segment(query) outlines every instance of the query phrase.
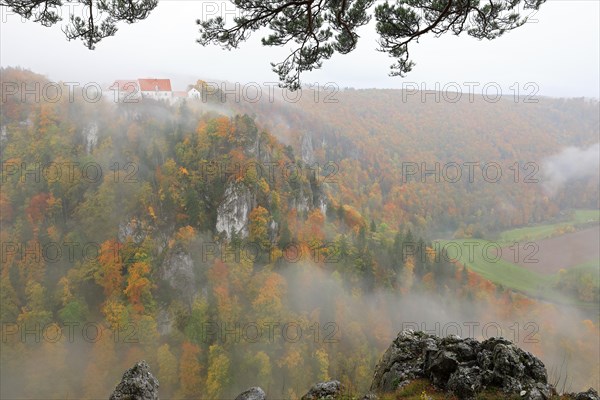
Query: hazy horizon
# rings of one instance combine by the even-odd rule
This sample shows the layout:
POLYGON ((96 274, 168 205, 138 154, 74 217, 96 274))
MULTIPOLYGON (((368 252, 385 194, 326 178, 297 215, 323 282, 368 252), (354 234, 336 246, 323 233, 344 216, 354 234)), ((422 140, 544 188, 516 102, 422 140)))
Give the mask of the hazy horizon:
MULTIPOLYGON (((476 95, 486 83, 499 83, 504 93, 512 94, 510 87, 517 83, 521 88, 529 82, 535 83, 538 96, 600 98, 599 69, 600 49, 599 3, 585 0, 574 1, 550 0, 524 26, 493 41, 479 41, 465 35, 458 37, 448 35, 438 38, 428 36, 413 46, 411 53, 417 66, 404 78, 387 76, 394 60, 377 50, 374 21, 359 29, 360 39, 356 50, 347 55, 335 55, 318 70, 302 74, 303 84, 335 82, 339 87, 399 89, 408 83, 424 84, 427 90, 436 90, 436 82, 441 88, 454 82, 466 89, 465 83, 477 81, 476 95), (452 62, 450 69, 447 60, 452 62)), ((199 35, 195 20, 217 15, 227 18, 235 14, 228 2, 162 0, 146 20, 130 25, 120 25, 116 36, 102 40, 94 51, 87 50, 80 41, 68 42, 60 28, 62 21, 50 28, 22 19, 1 7, 0 65, 5 66, 19 66, 46 75, 53 80, 84 82, 107 82, 117 79, 149 77, 167 77, 173 80, 176 89, 197 79, 264 83, 277 82, 277 77, 268 63, 285 58, 288 47, 265 47, 260 44, 261 30, 235 51, 225 51, 215 46, 202 47, 195 42, 199 35), (239 68, 241 60, 245 68, 239 68)))

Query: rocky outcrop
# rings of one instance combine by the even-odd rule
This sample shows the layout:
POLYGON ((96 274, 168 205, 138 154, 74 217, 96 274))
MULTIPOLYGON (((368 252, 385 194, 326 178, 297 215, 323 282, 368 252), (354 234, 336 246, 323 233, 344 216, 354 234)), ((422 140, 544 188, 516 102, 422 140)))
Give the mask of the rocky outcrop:
POLYGON ((136 244, 141 244, 147 236, 142 223, 138 220, 134 218, 126 222, 119 223, 117 235, 119 242, 123 243, 130 239, 136 244))
POLYGON ((307 400, 330 399, 335 399, 339 398, 342 393, 343 387, 339 381, 333 380, 334 381, 321 382, 316 384, 312 386, 308 392, 303 396, 302 396, 301 400, 307 400))
POLYGON ((90 154, 93 149, 97 145, 98 141, 98 136, 99 128, 97 123, 94 121, 87 124, 87 125, 83 130, 82 134, 85 140, 86 146, 86 154, 90 154))
POLYGON ((306 214, 311 208, 311 196, 303 191, 299 191, 295 196, 290 197, 289 205, 290 209, 295 209, 300 214, 306 214))
POLYGON ((288 203, 289 209, 296 209, 298 213, 305 214, 316 208, 320 209, 323 215, 326 215, 327 211, 327 198, 322 185, 311 185, 307 184, 299 188, 301 189, 290 194, 288 203))
POLYGON ((279 225, 275 220, 271 220, 269 223, 269 230, 268 228, 269 240, 274 243, 277 238, 279 230, 279 225))
POLYGON ((256 202, 254 197, 248 187, 241 183, 230 182, 225 191, 224 199, 218 207, 217 212, 216 231, 219 233, 224 232, 227 238, 231 239, 233 233, 235 232, 243 238, 248 235, 248 217, 250 212, 254 207, 256 202))
POLYGON ((175 247, 168 252, 160 268, 160 278, 167 282, 171 288, 181 295, 181 298, 186 299, 190 305, 197 291, 194 268, 194 263, 191 256, 181 248, 175 247))
POLYGON ((258 387, 252 387, 238 395, 235 399, 236 400, 265 400, 266 396, 265 393, 262 388, 258 387))
POLYGON ((124 373, 121 381, 116 387, 109 399, 112 400, 159 400, 158 392, 159 382, 151 373, 148 364, 144 361, 140 361, 124 373))
POLYGON ((312 165, 315 161, 314 148, 311 135, 307 133, 307 134, 303 135, 301 141, 301 158, 304 164, 312 165))
POLYGON ((159 335, 163 336, 171 334, 175 326, 175 317, 171 311, 164 307, 160 307, 158 311, 156 317, 157 328, 159 335))
POLYGON ((324 216, 327 215, 327 203, 325 198, 323 195, 319 195, 317 198, 316 204, 319 209, 324 216))
POLYGON ((600 400, 600 396, 599 396, 597 391, 590 387, 587 391, 569 395, 569 398, 576 400, 600 400))
POLYGON ((533 355, 522 350, 506 339, 494 337, 481 342, 469 338, 463 339, 456 336, 441 338, 421 332, 406 330, 399 333, 380 361, 376 368, 371 388, 375 392, 392 392, 418 378, 429 378, 436 387, 450 391, 461 399, 471 399, 477 393, 487 388, 497 388, 508 394, 516 394, 525 399, 547 399, 556 392, 547 381, 547 374, 544 364, 533 355))

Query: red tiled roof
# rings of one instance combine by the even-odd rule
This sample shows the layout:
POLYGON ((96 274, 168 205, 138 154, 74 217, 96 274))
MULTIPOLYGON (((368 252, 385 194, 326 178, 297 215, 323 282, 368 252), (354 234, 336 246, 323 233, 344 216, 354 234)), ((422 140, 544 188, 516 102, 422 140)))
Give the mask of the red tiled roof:
POLYGON ((155 79, 149 78, 151 79, 140 79, 138 80, 141 91, 171 91, 171 84, 170 79, 155 79))
POLYGON ((174 93, 173 91, 173 96, 176 97, 187 97, 187 92, 183 91, 175 91, 174 93))

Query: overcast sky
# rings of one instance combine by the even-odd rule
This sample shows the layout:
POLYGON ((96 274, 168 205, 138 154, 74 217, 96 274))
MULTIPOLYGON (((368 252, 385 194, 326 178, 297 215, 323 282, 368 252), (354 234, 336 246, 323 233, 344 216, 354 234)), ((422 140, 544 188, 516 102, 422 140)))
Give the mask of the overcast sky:
MULTIPOLYGON (((416 66, 406 78, 388 77, 389 66, 394 60, 376 50, 376 36, 373 23, 359 30, 361 37, 357 49, 349 55, 337 56, 326 62, 321 70, 305 74, 302 82, 335 83, 341 87, 372 88, 401 88, 404 82, 415 82, 433 90, 437 81, 441 87, 455 81, 466 93, 468 89, 463 82, 499 83, 505 90, 516 82, 522 89, 527 82, 534 82, 539 89, 538 95, 600 97, 599 66, 600 9, 598 0, 549 0, 526 25, 493 41, 478 41, 465 35, 460 37, 427 38, 412 46, 411 53, 416 66)), ((200 78, 225 80, 233 82, 274 82, 278 77, 271 70, 269 62, 282 60, 287 48, 268 48, 260 45, 260 36, 254 36, 237 51, 225 51, 215 46, 203 47, 194 42, 199 35, 195 20, 215 12, 225 15, 225 2, 160 0, 157 7, 146 20, 131 25, 121 24, 115 37, 104 39, 94 51, 87 50, 80 41, 67 42, 59 26, 46 28, 13 15, 2 6, 0 53, 2 66, 22 66, 44 74, 54 80, 85 82, 106 82, 118 79, 145 77, 159 77, 172 78, 176 89, 183 89, 185 84, 200 78)))

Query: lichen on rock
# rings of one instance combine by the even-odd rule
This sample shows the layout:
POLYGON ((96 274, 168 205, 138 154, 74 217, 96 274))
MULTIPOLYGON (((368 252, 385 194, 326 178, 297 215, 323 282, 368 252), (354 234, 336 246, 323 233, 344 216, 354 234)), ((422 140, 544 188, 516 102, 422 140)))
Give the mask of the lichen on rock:
POLYGON ((438 388, 452 392, 461 399, 470 399, 486 388, 496 388, 507 394, 522 394, 525 400, 546 399, 555 393, 554 389, 547 381, 547 374, 544 364, 532 354, 524 351, 506 339, 493 337, 481 342, 469 338, 463 339, 456 336, 441 338, 421 332, 406 330, 399 333, 380 361, 376 368, 371 388, 375 392, 392 392, 418 378, 427 378, 438 388))
POLYGON ((151 373, 149 365, 144 360, 136 363, 133 367, 129 369, 124 373, 121 381, 116 387, 108 400, 159 400, 158 392, 159 382, 151 373))
POLYGON ((237 396, 234 400, 265 400, 266 396, 264 391, 262 388, 258 387, 251 387, 237 396))
POLYGON ((245 238, 248 234, 248 222, 249 214, 256 204, 256 199, 247 186, 242 183, 236 182, 230 182, 225 190, 224 199, 218 207, 217 212, 216 231, 219 233, 224 232, 226 237, 230 240, 234 233, 239 234, 240 238, 245 238))

